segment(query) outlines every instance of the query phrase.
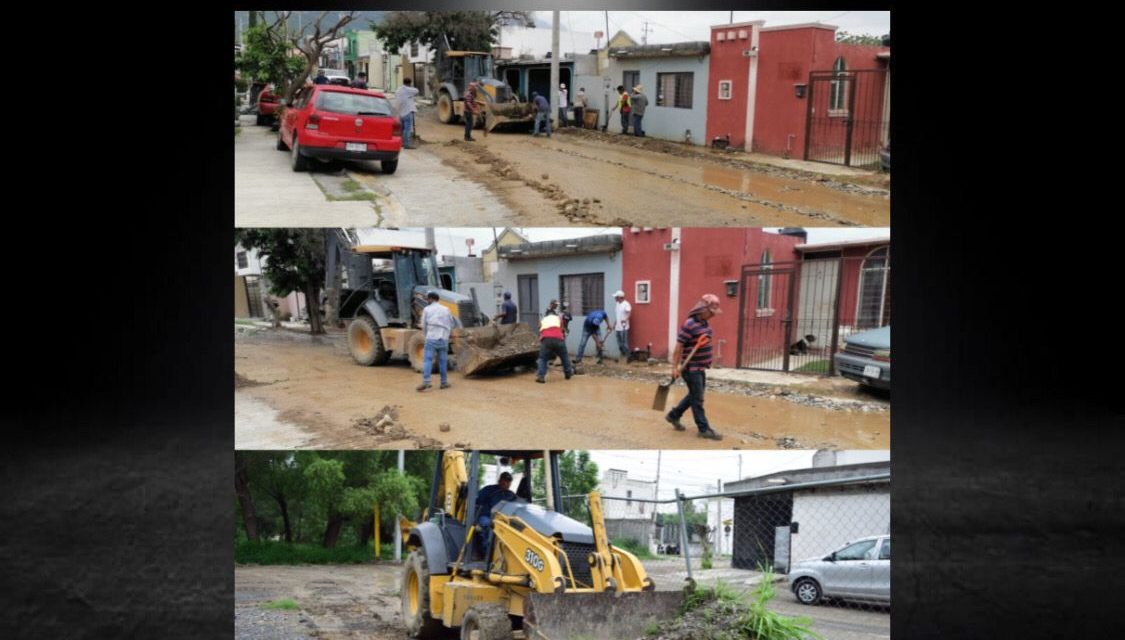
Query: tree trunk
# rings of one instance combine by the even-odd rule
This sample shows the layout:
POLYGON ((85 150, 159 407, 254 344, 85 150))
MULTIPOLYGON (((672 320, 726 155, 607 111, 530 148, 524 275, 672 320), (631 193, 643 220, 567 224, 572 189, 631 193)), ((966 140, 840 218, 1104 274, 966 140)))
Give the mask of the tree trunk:
POLYGON ((315 285, 311 284, 306 286, 305 294, 306 300, 306 308, 309 318, 311 334, 316 335, 325 333, 320 312, 319 291, 315 285))
POLYGON ((374 534, 373 518, 365 520, 360 532, 360 545, 366 545, 370 539, 371 540, 374 534))
POLYGON ((325 530, 323 541, 324 548, 335 548, 342 525, 345 520, 344 516, 336 514, 330 518, 325 530))
POLYGON ((257 518, 252 496, 249 489, 249 480, 246 465, 246 461, 242 455, 236 452, 235 457, 236 464, 235 483, 236 494, 239 502, 248 539, 255 542, 259 541, 258 525, 257 518))
POLYGON ((287 502, 283 497, 277 498, 277 499, 283 520, 284 528, 284 538, 287 543, 293 543, 293 535, 290 521, 290 517, 287 502))

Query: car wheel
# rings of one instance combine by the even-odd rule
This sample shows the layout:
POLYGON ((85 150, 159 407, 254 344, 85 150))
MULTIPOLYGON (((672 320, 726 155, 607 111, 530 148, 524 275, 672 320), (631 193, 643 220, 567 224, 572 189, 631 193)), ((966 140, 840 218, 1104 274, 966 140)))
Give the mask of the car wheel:
POLYGON ((798 581, 794 587, 794 593, 800 603, 807 605, 813 605, 821 601, 822 595, 821 588, 817 582, 810 578, 805 578, 798 581))
POLYGON ((256 126, 262 126, 266 124, 266 118, 262 115, 257 113, 256 118, 256 126))
POLYGON ((296 172, 307 171, 309 167, 308 160, 300 154, 299 141, 295 135, 291 147, 291 166, 293 171, 296 172))
POLYGON ((381 167, 383 174, 394 174, 397 169, 398 164, 398 160, 396 159, 395 160, 381 161, 381 167))

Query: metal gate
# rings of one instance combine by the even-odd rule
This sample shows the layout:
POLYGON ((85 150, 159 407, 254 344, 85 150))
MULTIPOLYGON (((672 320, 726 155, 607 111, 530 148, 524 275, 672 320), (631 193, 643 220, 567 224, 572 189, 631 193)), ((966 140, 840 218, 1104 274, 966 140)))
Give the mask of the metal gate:
POLYGON ((265 317, 262 302, 262 296, 259 276, 248 275, 244 278, 249 312, 251 318, 260 318, 265 317))
POLYGON ((539 303, 538 276, 534 275, 518 275, 517 280, 517 298, 520 321, 526 323, 537 331, 539 319, 539 303))
POLYGON ((795 276, 797 263, 790 262, 743 266, 740 289, 742 303, 739 310, 738 366, 744 368, 755 368, 789 371, 789 348, 793 326, 792 303, 796 280, 795 276))
POLYGON ((891 316, 890 262, 889 247, 879 247, 864 256, 841 257, 838 251, 808 255, 800 262, 746 265, 742 269, 740 293, 737 367, 821 375, 834 375, 832 356, 842 347, 844 339, 852 333, 889 325, 891 316))
POLYGON ((879 164, 879 150, 887 141, 889 122, 889 109, 888 74, 886 68, 849 71, 824 71, 810 72, 804 156, 808 160, 877 170, 879 164))

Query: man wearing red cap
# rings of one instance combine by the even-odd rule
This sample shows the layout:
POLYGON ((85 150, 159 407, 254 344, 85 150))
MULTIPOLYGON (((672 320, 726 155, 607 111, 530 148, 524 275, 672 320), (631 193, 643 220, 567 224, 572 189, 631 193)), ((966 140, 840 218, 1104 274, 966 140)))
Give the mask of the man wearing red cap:
POLYGON ((721 441, 722 436, 711 428, 704 413, 704 395, 706 380, 706 371, 712 364, 712 330, 707 321, 720 312, 719 299, 715 294, 705 294, 691 309, 679 332, 672 360, 672 379, 682 375, 689 392, 666 416, 666 420, 673 425, 675 429, 681 431, 687 429, 679 420, 690 407, 700 437, 721 441), (691 355, 687 362, 681 363, 685 351, 691 355))

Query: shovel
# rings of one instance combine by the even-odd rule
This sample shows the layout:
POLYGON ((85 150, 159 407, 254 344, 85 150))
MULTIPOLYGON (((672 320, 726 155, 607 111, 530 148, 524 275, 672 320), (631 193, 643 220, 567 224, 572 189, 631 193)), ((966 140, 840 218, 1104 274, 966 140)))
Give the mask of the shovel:
POLYGON ((659 383, 652 406, 653 410, 663 411, 666 406, 669 393, 671 387, 680 373, 684 364, 690 361, 693 357, 698 349, 709 341, 707 337, 703 336, 697 342, 687 357, 681 361, 680 366, 676 369, 675 374, 669 380, 659 383))

